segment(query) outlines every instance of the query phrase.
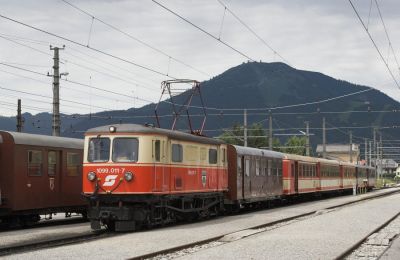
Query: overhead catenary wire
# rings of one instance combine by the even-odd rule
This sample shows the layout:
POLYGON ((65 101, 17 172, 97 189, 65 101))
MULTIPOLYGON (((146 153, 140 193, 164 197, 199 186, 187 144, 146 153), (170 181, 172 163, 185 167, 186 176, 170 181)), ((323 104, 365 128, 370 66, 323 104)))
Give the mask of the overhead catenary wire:
POLYGON ((394 57, 395 61, 396 64, 398 69, 400 70, 400 66, 398 61, 397 56, 393 48, 392 43, 389 36, 386 26, 384 22, 382 14, 377 0, 374 0, 378 11, 379 16, 383 26, 389 45, 390 48, 394 57))
POLYGON ((239 54, 247 59, 251 61, 256 61, 246 54, 222 40, 215 36, 199 26, 195 24, 188 19, 180 15, 171 9, 162 4, 155 0, 152 0, 153 2, 172 14, 176 16, 187 23, 196 28, 207 35, 216 40, 227 47, 239 54))
POLYGON ((392 72, 388 64, 385 60, 382 54, 373 38, 368 29, 364 23, 357 10, 351 0, 348 0, 351 6, 359 20, 362 26, 366 32, 368 36, 373 44, 380 57, 382 61, 386 67, 390 75, 398 88, 400 89, 400 86, 398 82, 392 72))
POLYGON ((114 55, 102 50, 88 46, 84 44, 60 35, 45 30, 32 25, 30 25, 21 21, 11 18, 0 13, 0 17, 7 20, 21 25, 29 28, 43 33, 63 40, 71 43, 91 50, 109 57, 113 58, 140 68, 154 73, 159 75, 166 76, 173 79, 177 79, 175 77, 168 75, 164 73, 143 65, 137 63, 133 61, 125 59, 121 57, 114 55))
POLYGON ((216 0, 235 18, 248 30, 258 39, 271 51, 276 55, 283 61, 289 65, 291 64, 277 51, 273 48, 272 48, 270 44, 269 44, 260 36, 248 25, 237 15, 229 8, 227 6, 222 0, 216 0))
POLYGON ((117 31, 131 39, 132 39, 149 48, 156 52, 157 52, 172 60, 185 66, 197 72, 207 76, 210 76, 210 74, 206 73, 195 67, 173 56, 158 48, 157 48, 150 44, 136 37, 131 34, 124 31, 114 25, 113 25, 85 10, 84 10, 76 5, 71 3, 70 2, 65 0, 60 0, 65 3, 84 14, 92 18, 92 21, 96 20, 101 23, 116 31, 117 31))

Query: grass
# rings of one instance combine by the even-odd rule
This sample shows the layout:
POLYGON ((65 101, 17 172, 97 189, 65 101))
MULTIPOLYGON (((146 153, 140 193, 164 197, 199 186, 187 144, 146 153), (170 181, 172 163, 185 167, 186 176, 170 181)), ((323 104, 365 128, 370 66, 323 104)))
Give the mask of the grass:
POLYGON ((377 179, 376 183, 376 187, 378 188, 382 188, 384 186, 392 186, 398 183, 392 178, 379 178, 381 179, 377 179))

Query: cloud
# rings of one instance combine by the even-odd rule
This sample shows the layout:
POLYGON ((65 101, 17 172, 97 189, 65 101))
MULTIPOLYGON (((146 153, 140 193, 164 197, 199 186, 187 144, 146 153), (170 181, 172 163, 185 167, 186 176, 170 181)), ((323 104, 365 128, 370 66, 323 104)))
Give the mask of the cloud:
MULTIPOLYGON (((92 47, 174 77, 206 80, 247 60, 245 58, 150 1, 75 1, 71 2, 138 39, 152 46, 157 50, 145 46, 141 43, 94 20, 61 1, 38 1, 28 0, 15 2, 3 0, 1 14, 14 18, 92 47), (189 67, 168 57, 171 56, 194 68, 189 67)), ((395 99, 400 100, 400 92, 394 83, 350 5, 347 1, 308 1, 304 0, 282 1, 247 1, 231 0, 224 3, 293 66, 299 69, 318 71, 337 78, 377 88, 395 99)), ((125 109, 146 104, 142 99, 156 102, 160 95, 160 83, 169 77, 164 76, 70 43, 7 21, 1 21, 0 26, 1 36, 10 35, 39 40, 39 42, 11 38, 46 53, 41 53, 0 38, 0 48, 8 51, 0 53, 0 61, 19 63, 22 67, 43 73, 52 72, 52 53, 47 45, 67 46, 60 54, 62 59, 61 70, 69 72, 68 79, 96 87, 122 93, 126 96, 116 95, 61 81, 61 99, 77 101, 81 105, 61 101, 62 113, 88 113, 106 109, 125 109)), ((267 62, 280 61, 279 57, 262 43, 228 12, 225 13, 224 22, 221 30, 224 8, 216 1, 164 1, 160 2, 254 59, 267 62)), ((44 110, 51 112, 52 79, 0 65, 0 86, 7 87, 20 91, 38 93, 48 97, 39 97, 0 89, 5 102, 16 104, 16 96, 23 98, 24 110, 34 113, 44 110), (9 74, 15 73, 42 81, 36 81, 9 74)), ((372 6, 369 17, 370 1, 352 0, 364 21, 368 21, 369 29, 398 81, 399 71, 393 55, 388 50, 388 43, 376 7, 372 6)), ((400 33, 397 1, 378 1, 394 48, 400 46, 400 33)), ((16 109, 10 105, 0 104, 1 115, 14 115, 16 109)))

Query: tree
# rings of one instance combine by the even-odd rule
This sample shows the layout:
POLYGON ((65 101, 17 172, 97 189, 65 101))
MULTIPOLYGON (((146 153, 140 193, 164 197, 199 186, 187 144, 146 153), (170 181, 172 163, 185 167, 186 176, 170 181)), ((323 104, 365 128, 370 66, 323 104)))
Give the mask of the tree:
POLYGON ((282 151, 283 152, 291 154, 305 155, 306 153, 306 137, 304 136, 300 137, 294 136, 292 136, 286 141, 285 146, 287 146, 283 148, 282 151))
MULTIPOLYGON (((248 127, 248 146, 258 148, 264 148, 268 147, 268 139, 266 134, 261 123, 254 123, 248 127)), ((235 124, 230 131, 228 130, 218 137, 229 144, 244 146, 244 130, 243 126, 239 124, 235 124)), ((279 139, 273 138, 273 147, 280 146, 279 139)))

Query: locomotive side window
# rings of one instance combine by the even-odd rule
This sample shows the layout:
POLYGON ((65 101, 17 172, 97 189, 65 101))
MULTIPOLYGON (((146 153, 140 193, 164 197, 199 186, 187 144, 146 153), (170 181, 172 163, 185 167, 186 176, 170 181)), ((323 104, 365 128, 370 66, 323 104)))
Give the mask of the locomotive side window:
POLYGON ((160 140, 155 140, 154 147, 155 151, 153 152, 155 152, 154 157, 155 155, 155 161, 159 162, 160 160, 160 153, 161 149, 160 140))
POLYGON ((183 150, 182 145, 178 144, 172 144, 172 161, 175 162, 182 162, 183 160, 183 150))
POLYGON ((217 149, 209 149, 209 163, 212 164, 216 164, 218 160, 217 159, 217 149))
POLYGON ((53 176, 56 174, 57 155, 55 151, 49 151, 48 154, 48 175, 53 176))
MULTIPOLYGON (((113 151, 112 158, 113 162, 136 162, 138 159, 138 139, 136 138, 115 138, 113 141, 113 151)), ((158 158, 160 157, 158 154, 158 158)))
POLYGON ((89 141, 88 161, 91 162, 106 162, 109 160, 110 150, 110 139, 108 138, 91 138, 89 141))
POLYGON ((38 151, 30 150, 32 151, 28 151, 28 172, 29 176, 41 176, 42 174, 42 151, 38 151))
POLYGON ((78 176, 79 174, 80 161, 80 157, 78 153, 73 153, 67 152, 67 175, 70 176, 78 176))

